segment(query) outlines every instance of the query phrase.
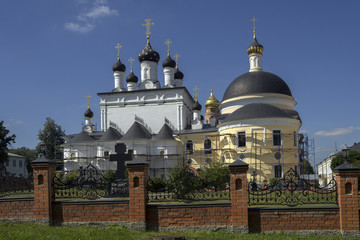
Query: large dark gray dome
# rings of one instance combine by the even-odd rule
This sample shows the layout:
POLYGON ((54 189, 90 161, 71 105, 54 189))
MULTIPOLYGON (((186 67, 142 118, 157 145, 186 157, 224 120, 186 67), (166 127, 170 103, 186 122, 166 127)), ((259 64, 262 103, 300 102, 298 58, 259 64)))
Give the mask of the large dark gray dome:
POLYGON ((224 94, 222 101, 232 98, 242 96, 259 93, 275 93, 284 94, 290 96, 292 96, 291 92, 287 84, 278 76, 272 73, 268 72, 260 71, 254 72, 249 72, 242 75, 237 78, 229 85, 224 94))
POLYGON ((238 109, 229 115, 224 121, 224 123, 229 122, 243 120, 249 119, 270 118, 289 118, 293 119, 293 117, 287 112, 279 108, 269 104, 259 103, 252 103, 238 109))

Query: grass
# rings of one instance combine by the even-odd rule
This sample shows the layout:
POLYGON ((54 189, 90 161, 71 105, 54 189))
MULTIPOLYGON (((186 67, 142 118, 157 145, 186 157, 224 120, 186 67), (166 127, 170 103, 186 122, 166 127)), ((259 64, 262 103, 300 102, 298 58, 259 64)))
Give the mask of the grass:
POLYGON ((332 236, 310 235, 306 236, 294 235, 288 235, 283 233, 275 234, 236 234, 222 231, 214 232, 163 232, 150 232, 129 230, 128 228, 114 226, 102 227, 93 227, 89 226, 75 227, 68 227, 40 226, 32 224, 22 224, 0 223, 0 240, 10 240, 14 239, 19 240, 76 240, 95 240, 99 239, 130 240, 151 240, 154 236, 161 235, 182 235, 188 240, 236 240, 242 239, 247 240, 261 240, 265 239, 288 240, 299 240, 303 239, 324 240, 347 239, 357 239, 355 238, 341 238, 341 236, 332 236))

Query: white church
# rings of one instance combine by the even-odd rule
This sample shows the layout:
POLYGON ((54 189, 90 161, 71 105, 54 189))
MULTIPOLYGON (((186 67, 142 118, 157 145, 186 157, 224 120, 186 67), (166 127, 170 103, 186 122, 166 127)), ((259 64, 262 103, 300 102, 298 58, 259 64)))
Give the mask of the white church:
MULTIPOLYGON (((131 67, 130 74, 125 77, 126 66, 121 62, 119 52, 117 61, 112 67, 114 79, 114 90, 97 94, 100 98, 101 129, 97 130, 93 122, 93 114, 88 101, 88 109, 84 112, 85 123, 80 133, 64 136, 64 170, 71 170, 86 166, 90 163, 102 170, 116 170, 116 162, 110 161, 111 155, 116 154, 115 145, 122 142, 127 146, 126 153, 132 154, 133 158, 149 162, 150 177, 165 177, 169 169, 181 164, 187 164, 195 171, 217 160, 227 165, 240 156, 250 165, 250 172, 261 181, 273 177, 281 177, 289 167, 297 169, 299 162, 298 133, 302 123, 298 113, 294 108, 296 103, 287 84, 277 75, 262 70, 263 46, 257 42, 254 25, 253 41, 247 49, 250 66, 249 72, 241 75, 232 82, 224 94, 223 99, 220 103, 211 92, 209 99, 205 103, 205 118, 201 114, 202 105, 197 101, 197 96, 192 96, 183 84, 184 74, 179 70, 177 53, 175 57, 176 61, 171 58, 169 49, 170 41, 165 42, 168 46, 167 56, 162 63, 164 82, 158 82, 158 64, 161 56, 150 45, 150 27, 153 23, 147 18, 145 23, 147 39, 146 46, 138 55, 141 69, 140 81, 133 71, 134 59, 130 58, 131 67)), ((122 47, 118 43, 117 50, 122 47)))

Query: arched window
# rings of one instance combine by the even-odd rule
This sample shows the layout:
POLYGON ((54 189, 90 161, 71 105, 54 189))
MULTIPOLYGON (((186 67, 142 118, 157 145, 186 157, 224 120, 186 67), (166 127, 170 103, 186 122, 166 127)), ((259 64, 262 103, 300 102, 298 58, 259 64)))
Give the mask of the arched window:
POLYGON ((193 145, 193 141, 189 140, 186 142, 186 150, 189 155, 192 155, 194 150, 193 145))
POLYGON ((205 139, 204 142, 204 146, 205 154, 211 154, 212 152, 211 148, 212 148, 211 144, 212 144, 210 139, 205 139))

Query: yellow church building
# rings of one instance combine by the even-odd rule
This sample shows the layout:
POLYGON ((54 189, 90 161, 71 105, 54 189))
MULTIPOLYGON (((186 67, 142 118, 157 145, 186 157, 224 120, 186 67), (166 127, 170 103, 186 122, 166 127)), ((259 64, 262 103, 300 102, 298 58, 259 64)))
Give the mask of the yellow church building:
POLYGON ((183 131, 178 134, 178 138, 182 143, 184 157, 191 168, 199 169, 215 161, 221 161, 224 165, 240 159, 249 164, 248 178, 255 179, 259 182, 273 178, 281 178, 284 172, 292 168, 299 172, 298 139, 299 129, 302 123, 298 113, 294 108, 296 103, 286 82, 278 76, 272 73, 263 71, 262 66, 262 56, 264 48, 257 40, 254 30, 253 41, 247 49, 250 66, 249 72, 243 74, 238 77, 229 85, 224 94, 221 103, 217 100, 212 91, 209 98, 205 103, 205 117, 200 116, 201 106, 198 102, 196 96, 193 108, 193 116, 192 129, 183 131), (202 120, 206 121, 201 128, 197 126, 202 120))

